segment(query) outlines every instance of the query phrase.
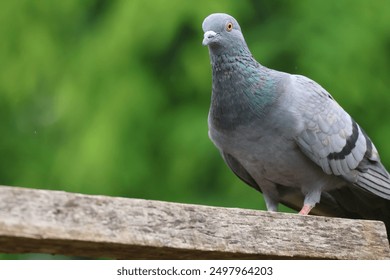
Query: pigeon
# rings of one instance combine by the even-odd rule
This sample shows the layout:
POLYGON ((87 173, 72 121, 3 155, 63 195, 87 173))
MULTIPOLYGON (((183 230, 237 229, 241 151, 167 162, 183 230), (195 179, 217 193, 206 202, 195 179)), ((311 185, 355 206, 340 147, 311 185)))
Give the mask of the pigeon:
POLYGON ((298 211, 303 215, 309 214, 337 217, 382 220, 390 233, 390 175, 382 164, 376 147, 365 132, 322 86, 307 77, 278 71, 265 67, 256 61, 249 50, 238 23, 231 15, 215 12, 204 19, 202 26, 204 32, 203 45, 208 47, 212 70, 212 91, 210 108, 208 117, 209 137, 220 152, 227 165, 241 180, 262 193, 268 211, 277 211, 280 203, 298 211))

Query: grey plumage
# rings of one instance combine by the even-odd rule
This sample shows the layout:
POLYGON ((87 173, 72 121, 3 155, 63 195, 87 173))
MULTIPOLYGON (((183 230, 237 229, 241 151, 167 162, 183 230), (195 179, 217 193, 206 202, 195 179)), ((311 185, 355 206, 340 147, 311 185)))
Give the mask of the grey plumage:
POLYGON ((236 175, 249 185, 262 192, 268 209, 275 212, 279 203, 285 204, 306 214, 313 208, 311 213, 323 215, 384 220, 389 230, 390 226, 390 176, 381 163, 377 149, 364 131, 339 105, 327 91, 315 82, 303 76, 280 72, 262 66, 254 59, 247 46, 238 23, 234 18, 226 14, 212 14, 205 19, 202 26, 204 33, 203 45, 208 45, 212 69, 212 92, 209 116, 209 136, 221 153, 224 160, 236 175))

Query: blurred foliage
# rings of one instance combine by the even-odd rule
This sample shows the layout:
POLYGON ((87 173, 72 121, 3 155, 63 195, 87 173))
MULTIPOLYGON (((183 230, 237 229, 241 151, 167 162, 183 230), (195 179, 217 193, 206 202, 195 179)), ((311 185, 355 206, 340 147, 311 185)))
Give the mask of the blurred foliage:
POLYGON ((234 16, 239 22, 253 55, 264 65, 278 70, 306 75, 323 85, 371 136, 381 154, 384 164, 390 169, 390 113, 388 108, 390 104, 390 2, 386 0, 369 1, 339 0, 315 1, 308 0, 226 1, 193 1, 172 0, 142 1, 138 0, 118 1, 99 0, 35 1, 20 0, 0 2, 0 126, 3 132, 0 138, 0 183, 5 185, 65 190, 76 192, 236 207, 265 208, 260 195, 236 178, 225 165, 207 136, 207 118, 211 88, 211 72, 207 48, 201 46, 203 35, 201 24, 206 15, 215 12, 225 12, 234 16))

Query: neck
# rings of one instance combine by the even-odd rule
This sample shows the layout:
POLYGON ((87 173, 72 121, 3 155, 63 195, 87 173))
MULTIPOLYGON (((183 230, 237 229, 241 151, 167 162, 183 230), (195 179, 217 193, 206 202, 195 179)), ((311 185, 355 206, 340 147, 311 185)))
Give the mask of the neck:
POLYGON ((210 56, 212 63, 212 74, 213 84, 210 113, 210 117, 213 125, 222 129, 233 129, 239 125, 251 122, 263 117, 266 113, 269 104, 275 101, 276 97, 272 96, 270 87, 274 87, 274 83, 269 78, 269 69, 261 65, 256 61, 248 50, 244 50, 233 55, 229 54, 216 54, 210 49, 210 56))

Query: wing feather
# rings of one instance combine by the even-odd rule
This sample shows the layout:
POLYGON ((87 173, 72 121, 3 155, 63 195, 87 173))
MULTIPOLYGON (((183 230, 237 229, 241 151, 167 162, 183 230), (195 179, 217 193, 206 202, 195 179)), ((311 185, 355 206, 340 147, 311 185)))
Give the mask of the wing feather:
POLYGON ((346 181, 371 192, 386 199, 390 199, 390 176, 381 163, 377 151, 375 147, 365 132, 360 127, 322 87, 304 76, 295 76, 295 92, 301 102, 299 108, 301 112, 301 125, 302 129, 296 137, 296 141, 302 152, 318 165, 320 166, 325 173, 343 177, 346 181))

